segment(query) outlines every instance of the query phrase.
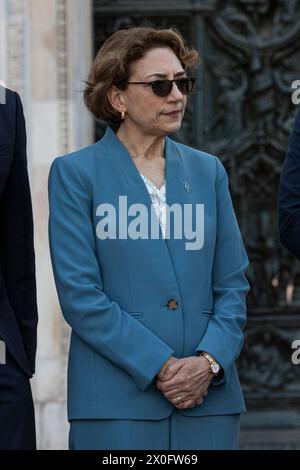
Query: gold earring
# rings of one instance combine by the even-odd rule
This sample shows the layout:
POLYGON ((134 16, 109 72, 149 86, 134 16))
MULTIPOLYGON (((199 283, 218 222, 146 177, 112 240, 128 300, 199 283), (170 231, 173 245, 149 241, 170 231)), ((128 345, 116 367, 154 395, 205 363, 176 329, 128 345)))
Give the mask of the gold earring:
POLYGON ((125 118, 125 112, 127 111, 122 111, 121 114, 121 120, 124 120, 125 118))

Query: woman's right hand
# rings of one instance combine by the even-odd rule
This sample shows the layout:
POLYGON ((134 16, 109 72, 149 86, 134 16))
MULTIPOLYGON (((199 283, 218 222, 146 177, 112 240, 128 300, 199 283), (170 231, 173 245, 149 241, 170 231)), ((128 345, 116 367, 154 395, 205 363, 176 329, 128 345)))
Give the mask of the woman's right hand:
POLYGON ((160 380, 168 380, 172 378, 177 372, 179 368, 174 368, 174 369, 172 373, 173 374, 167 373, 168 367, 169 366, 172 364, 173 364, 178 361, 178 358, 171 356, 165 363, 160 370, 156 377, 160 380))
POLYGON ((211 380, 211 372, 206 378, 206 371, 210 372, 210 368, 207 365, 207 361, 203 361, 201 357, 196 363, 195 359, 199 359, 193 356, 189 358, 178 359, 171 356, 162 367, 157 376, 158 379, 156 385, 157 387, 172 404, 177 407, 183 409, 192 408, 203 403, 203 399, 207 396, 208 390, 211 380), (175 399, 178 396, 183 395, 185 398, 184 403, 178 405, 175 399), (165 386, 169 381, 174 382, 172 386, 174 390, 170 389, 170 385, 165 386), (197 375, 190 373, 196 369, 197 375), (198 368, 201 376, 197 379, 198 373, 198 368), (175 380, 171 380, 178 374, 175 380), (205 372, 205 376, 202 376, 205 372), (200 389, 198 386, 200 383, 200 389))

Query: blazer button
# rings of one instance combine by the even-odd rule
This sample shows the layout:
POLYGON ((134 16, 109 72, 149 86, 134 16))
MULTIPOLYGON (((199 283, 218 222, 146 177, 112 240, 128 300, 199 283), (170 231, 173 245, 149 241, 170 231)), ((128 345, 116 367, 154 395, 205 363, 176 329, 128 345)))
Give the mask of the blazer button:
POLYGON ((168 308, 172 310, 175 310, 177 308, 178 304, 176 300, 177 299, 170 299, 169 301, 168 299, 167 306, 168 308))

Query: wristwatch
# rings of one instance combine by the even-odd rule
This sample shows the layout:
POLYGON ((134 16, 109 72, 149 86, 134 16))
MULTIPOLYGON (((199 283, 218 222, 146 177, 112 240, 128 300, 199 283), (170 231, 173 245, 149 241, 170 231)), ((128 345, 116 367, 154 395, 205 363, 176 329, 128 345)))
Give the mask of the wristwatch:
POLYGON ((201 352, 198 354, 204 357, 209 361, 210 365, 211 372, 216 376, 218 375, 221 369, 221 368, 218 362, 216 362, 214 358, 208 353, 205 352, 201 352))

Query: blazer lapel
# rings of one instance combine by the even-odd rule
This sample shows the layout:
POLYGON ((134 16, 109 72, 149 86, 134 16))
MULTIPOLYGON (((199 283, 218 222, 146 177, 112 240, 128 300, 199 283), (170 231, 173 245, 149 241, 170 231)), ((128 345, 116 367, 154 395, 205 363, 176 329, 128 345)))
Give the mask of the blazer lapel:
MULTIPOLYGON (((102 143, 106 149, 109 156, 116 167, 116 171, 121 171, 123 177, 128 187, 128 196, 134 195, 134 201, 145 205, 150 214, 152 202, 145 184, 127 149, 120 140, 112 128, 108 126, 105 134, 98 144, 102 143)), ((166 136, 165 141, 166 175, 166 201, 169 207, 175 203, 181 204, 183 209, 183 204, 190 201, 187 183, 184 178, 183 171, 182 157, 175 141, 166 136)), ((165 244, 172 243, 172 231, 169 239, 163 239, 161 229, 159 226, 160 239, 165 244)))

